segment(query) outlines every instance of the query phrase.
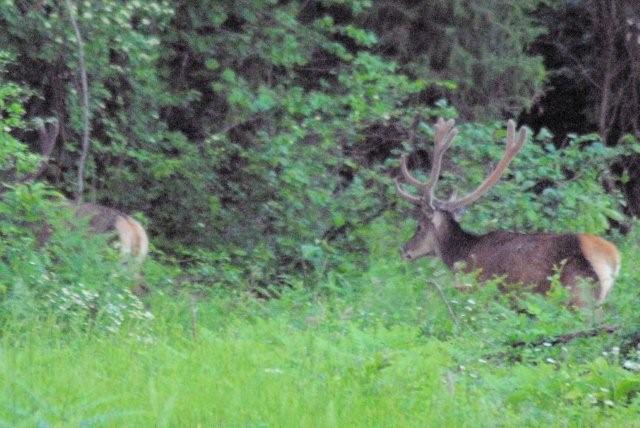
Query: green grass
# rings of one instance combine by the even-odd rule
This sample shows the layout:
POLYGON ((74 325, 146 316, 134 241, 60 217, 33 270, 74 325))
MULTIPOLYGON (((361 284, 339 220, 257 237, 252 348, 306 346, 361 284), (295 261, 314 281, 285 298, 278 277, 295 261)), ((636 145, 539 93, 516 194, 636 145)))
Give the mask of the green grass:
POLYGON ((79 334, 72 337, 44 329, 21 337, 4 336, 0 361, 0 419, 6 426, 124 426, 483 426, 592 425, 628 426, 636 424, 640 403, 635 395, 625 395, 624 387, 633 392, 640 388, 640 381, 603 358, 587 363, 497 365, 467 359, 465 368, 457 361, 455 343, 422 336, 415 326, 400 324, 388 327, 381 325, 365 327, 349 322, 303 320, 307 327, 295 326, 289 315, 249 320, 230 319, 225 327, 215 330, 200 326, 195 339, 168 320, 159 321, 153 332, 154 340, 151 344, 123 334, 101 338, 79 334))
MULTIPOLYGON (((567 311, 560 296, 544 299, 534 296, 521 297, 518 304, 537 314, 534 318, 515 312, 512 300, 499 294, 493 284, 470 292, 460 292, 451 285, 469 278, 452 278, 439 264, 424 261, 409 265, 392 255, 393 244, 382 242, 372 249, 371 269, 362 273, 331 274, 314 289, 291 289, 272 301, 258 300, 245 293, 220 291, 195 303, 188 297, 159 290, 146 301, 156 317, 151 323, 125 324, 117 334, 62 327, 60 322, 51 319, 7 329, 0 339, 0 426, 308 426, 312 427, 355 426, 640 426, 640 375, 622 368, 623 361, 637 357, 633 350, 627 355, 620 355, 628 334, 638 331, 638 268, 627 261, 601 322, 620 326, 619 333, 575 340, 563 345, 511 347, 513 340, 529 341, 593 327, 595 320, 589 313, 567 311), (432 285, 434 281, 441 285, 444 296, 432 285)), ((624 260, 631 261, 638 248, 632 237, 622 244, 624 260)))

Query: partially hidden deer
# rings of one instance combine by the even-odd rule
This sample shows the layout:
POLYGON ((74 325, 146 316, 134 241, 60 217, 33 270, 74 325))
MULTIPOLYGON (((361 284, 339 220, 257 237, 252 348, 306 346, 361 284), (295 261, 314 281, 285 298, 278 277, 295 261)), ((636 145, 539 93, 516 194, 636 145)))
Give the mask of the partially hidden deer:
MULTIPOLYGON (((83 203, 77 204, 70 201, 64 201, 63 206, 72 209, 77 217, 81 219, 87 219, 89 223, 89 231, 98 234, 114 232, 118 235, 120 251, 126 261, 132 260, 136 267, 140 266, 148 253, 149 243, 147 233, 140 223, 128 215, 116 209, 93 203, 83 203)), ((40 148, 43 159, 37 171, 21 180, 23 183, 33 181, 45 172, 48 159, 55 145, 59 132, 59 123, 55 121, 48 125, 40 121, 39 126, 39 138, 40 148)), ((40 245, 44 245, 49 238, 51 232, 49 224, 43 224, 37 232, 40 245)))
POLYGON ((444 154, 458 133, 454 121, 440 118, 435 125, 434 145, 430 175, 426 182, 417 179, 409 172, 406 155, 401 156, 400 173, 405 182, 418 190, 418 194, 414 195, 403 188, 397 176, 395 182, 399 195, 419 207, 420 216, 415 234, 402 248, 404 256, 409 261, 425 256, 437 256, 452 270, 461 265, 466 272, 478 272, 481 281, 502 276, 505 285, 518 283, 532 286, 535 292, 545 293, 551 288, 550 279, 558 269, 560 282, 569 290, 572 306, 583 307, 590 301, 602 304, 611 290, 620 268, 620 255, 615 245, 604 239, 587 233, 522 233, 507 231, 494 231, 484 234, 476 234, 465 231, 458 222, 462 211, 486 193, 496 184, 527 139, 527 131, 523 127, 517 132, 514 120, 508 120, 505 153, 493 170, 477 188, 463 197, 440 200, 435 195, 444 154), (591 286, 586 297, 580 286, 583 278, 591 286))
POLYGON ((149 247, 149 241, 146 232, 141 224, 130 216, 118 210, 98 204, 90 203, 84 203, 72 206, 77 217, 89 219, 89 230, 94 233, 98 234, 103 233, 116 232, 119 240, 119 247, 124 259, 133 259, 136 266, 141 265, 147 255, 149 247))

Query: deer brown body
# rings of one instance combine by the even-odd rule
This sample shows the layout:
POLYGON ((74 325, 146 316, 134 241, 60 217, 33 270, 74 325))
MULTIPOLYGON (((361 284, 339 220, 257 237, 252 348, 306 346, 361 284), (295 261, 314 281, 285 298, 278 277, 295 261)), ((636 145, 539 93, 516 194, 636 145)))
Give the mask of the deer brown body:
POLYGON ((582 279, 591 280, 597 285, 591 290, 593 299, 600 305, 611 289, 620 267, 620 258, 617 248, 611 243, 599 237, 587 234, 522 233, 505 231, 496 231, 480 235, 470 233, 463 230, 456 219, 458 213, 485 193, 496 183, 510 162, 526 141, 526 133, 523 129, 516 135, 514 122, 509 121, 506 153, 504 157, 484 182, 473 192, 463 198, 440 201, 434 195, 443 155, 457 133, 452 121, 445 122, 441 119, 436 125, 436 147, 434 152, 432 171, 428 182, 424 183, 414 178, 407 170, 406 157, 402 157, 401 170, 406 181, 422 190, 423 194, 419 197, 405 192, 396 181, 399 193, 402 197, 420 206, 420 216, 418 228, 414 236, 403 247, 404 256, 410 261, 423 256, 438 256, 451 270, 461 262, 467 272, 477 271, 482 280, 501 276, 507 284, 519 283, 532 285, 535 292, 546 293, 550 287, 550 277, 559 269, 561 283, 570 289, 573 305, 583 306, 586 302, 578 286, 582 279))

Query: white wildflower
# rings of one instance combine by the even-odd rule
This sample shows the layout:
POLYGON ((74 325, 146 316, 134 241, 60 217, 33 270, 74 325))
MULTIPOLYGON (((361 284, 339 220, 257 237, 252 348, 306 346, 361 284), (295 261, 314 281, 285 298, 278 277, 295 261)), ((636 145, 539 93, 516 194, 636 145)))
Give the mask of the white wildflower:
POLYGON ((638 362, 630 360, 626 360, 623 364, 623 367, 629 370, 636 371, 640 371, 640 362, 638 362))

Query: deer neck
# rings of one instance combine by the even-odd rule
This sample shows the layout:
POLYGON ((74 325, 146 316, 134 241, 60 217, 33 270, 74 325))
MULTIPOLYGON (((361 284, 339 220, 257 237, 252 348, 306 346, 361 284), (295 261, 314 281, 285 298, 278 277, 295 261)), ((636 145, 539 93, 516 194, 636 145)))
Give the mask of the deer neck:
POLYGON ((449 213, 443 214, 443 219, 441 223, 437 228, 438 253, 443 262, 451 269, 457 261, 465 261, 468 257, 473 246, 478 241, 478 236, 468 232, 464 231, 461 227, 449 213))

